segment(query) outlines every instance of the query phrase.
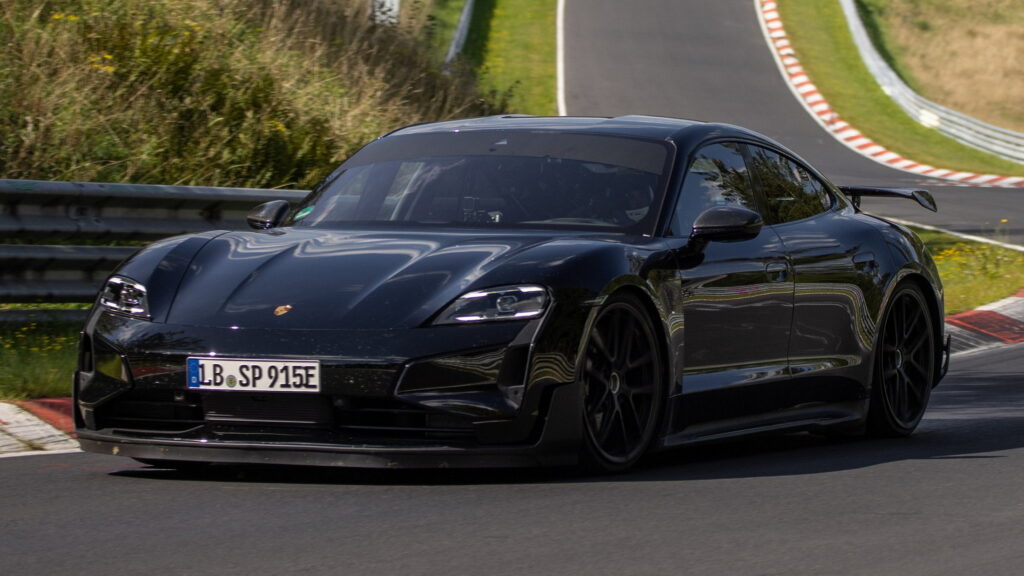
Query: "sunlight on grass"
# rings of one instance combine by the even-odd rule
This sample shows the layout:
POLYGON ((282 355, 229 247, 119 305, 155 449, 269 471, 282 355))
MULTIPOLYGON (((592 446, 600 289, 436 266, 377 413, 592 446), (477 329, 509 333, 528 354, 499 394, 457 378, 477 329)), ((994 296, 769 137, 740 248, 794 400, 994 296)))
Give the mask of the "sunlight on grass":
POLYGON ((1019 104, 1024 90, 1024 74, 1020 73, 1020 59, 1024 54, 1024 35, 1020 32, 1024 21, 1024 2, 1016 0, 857 0, 866 27, 880 53, 911 87, 927 99, 978 119, 1011 130, 1024 131, 1024 107, 1019 104))
POLYGON ((1024 253, 988 244, 967 241, 957 237, 929 230, 915 229, 932 253, 944 285, 946 313, 951 314, 971 309, 1009 296, 1024 288, 1024 253))
POLYGON ((555 0, 478 0, 475 5, 473 20, 464 55, 476 67, 480 85, 483 90, 508 96, 508 112, 547 116, 556 114, 556 36, 555 25, 557 4, 555 0))

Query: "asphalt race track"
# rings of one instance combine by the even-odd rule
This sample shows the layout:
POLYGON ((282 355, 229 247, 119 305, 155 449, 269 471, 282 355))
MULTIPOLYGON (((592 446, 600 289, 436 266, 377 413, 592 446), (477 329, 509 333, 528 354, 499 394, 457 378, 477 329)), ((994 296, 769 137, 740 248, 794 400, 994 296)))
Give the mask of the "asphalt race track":
MULTIPOLYGON (((562 470, 414 471, 363 471, 290 468, 217 467, 193 476, 140 465, 123 458, 85 454, 37 455, 0 459, 0 571, 4 574, 382 574, 554 574, 790 574, 1017 575, 1024 560, 1024 346, 1020 345, 955 358, 917 434, 910 439, 843 441, 800 433, 661 453, 626 475, 590 478, 562 470)), ((751 0, 642 1, 568 0, 566 19, 567 97, 570 114, 642 113, 724 120, 765 132, 790 145, 840 183, 922 184, 911 177, 853 155, 818 127, 788 93, 765 46, 751 0)), ((1023 190, 937 187, 941 211, 934 216, 909 202, 869 204, 881 212, 972 233, 991 233, 993 219, 1024 213, 1023 190)), ((1017 221, 1009 240, 1024 244, 1024 230, 1017 221)))
POLYGON ((1024 390, 1020 378, 1022 346, 1012 355, 990 352, 959 359, 956 370, 934 393, 933 404, 917 435, 910 439, 837 441, 804 434, 765 438, 665 453, 625 476, 585 478, 562 471, 365 471, 223 467, 195 476, 141 466, 123 458, 82 454, 1 458, 0 564, 5 574, 254 574, 609 574, 957 574, 1019 574, 1024 555, 1024 507, 1019 480, 1024 476, 1024 390))
POLYGON ((926 187, 936 195, 940 212, 931 213, 908 201, 865 199, 865 208, 882 214, 965 233, 996 237, 1000 240, 1024 246, 1024 189, 962 187, 889 168, 850 151, 821 128, 795 99, 774 63, 758 22, 753 0, 646 0, 636 3, 613 0, 566 0, 565 33, 566 105, 569 115, 617 116, 627 114, 646 114, 724 122, 744 126, 772 137, 795 150, 836 183, 926 187), (1011 221, 1000 226, 1002 217, 1011 221))

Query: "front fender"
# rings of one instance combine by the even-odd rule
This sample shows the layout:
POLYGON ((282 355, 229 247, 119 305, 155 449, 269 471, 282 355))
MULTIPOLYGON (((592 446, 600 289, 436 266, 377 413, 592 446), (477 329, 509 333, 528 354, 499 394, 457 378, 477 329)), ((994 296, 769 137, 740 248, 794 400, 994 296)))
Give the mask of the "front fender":
POLYGON ((218 230, 169 238, 153 243, 137 252, 122 264, 113 274, 129 278, 146 286, 151 318, 155 322, 164 322, 177 291, 178 286, 194 257, 209 241, 227 232, 218 230))

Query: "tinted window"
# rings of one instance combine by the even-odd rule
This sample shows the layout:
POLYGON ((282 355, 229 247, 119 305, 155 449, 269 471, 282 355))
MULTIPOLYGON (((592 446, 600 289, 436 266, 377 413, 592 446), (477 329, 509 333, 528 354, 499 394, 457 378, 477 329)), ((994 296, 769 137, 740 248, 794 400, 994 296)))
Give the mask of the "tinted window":
POLYGON ((722 205, 739 205, 753 210, 757 209, 750 177, 742 151, 743 144, 733 143, 720 143, 706 146, 696 154, 688 169, 677 203, 671 232, 677 236, 689 236, 694 221, 699 214, 709 208, 722 205))
POLYGON ((651 233, 662 202, 671 150, 665 142, 606 136, 523 131, 477 132, 391 136, 370 144, 328 177, 297 209, 289 222, 296 226, 326 227, 365 222, 424 226, 551 227, 598 228, 635 233, 651 233))
POLYGON ((767 212, 764 216, 769 223, 782 223, 806 218, 820 213, 829 208, 831 204, 831 199, 824 184, 795 162, 773 151, 755 146, 750 146, 752 166, 767 201, 767 212))

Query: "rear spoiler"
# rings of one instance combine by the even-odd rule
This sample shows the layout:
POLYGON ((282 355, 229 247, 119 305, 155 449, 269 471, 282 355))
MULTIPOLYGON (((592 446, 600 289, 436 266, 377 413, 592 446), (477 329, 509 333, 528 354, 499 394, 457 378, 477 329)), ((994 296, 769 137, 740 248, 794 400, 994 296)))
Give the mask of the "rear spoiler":
POLYGON ((901 188, 892 188, 857 186, 839 186, 839 189, 852 200, 855 207, 860 208, 861 197, 865 196, 878 197, 894 197, 910 199, 914 200, 923 207, 933 212, 937 212, 937 205, 935 200, 929 192, 921 189, 901 188))

